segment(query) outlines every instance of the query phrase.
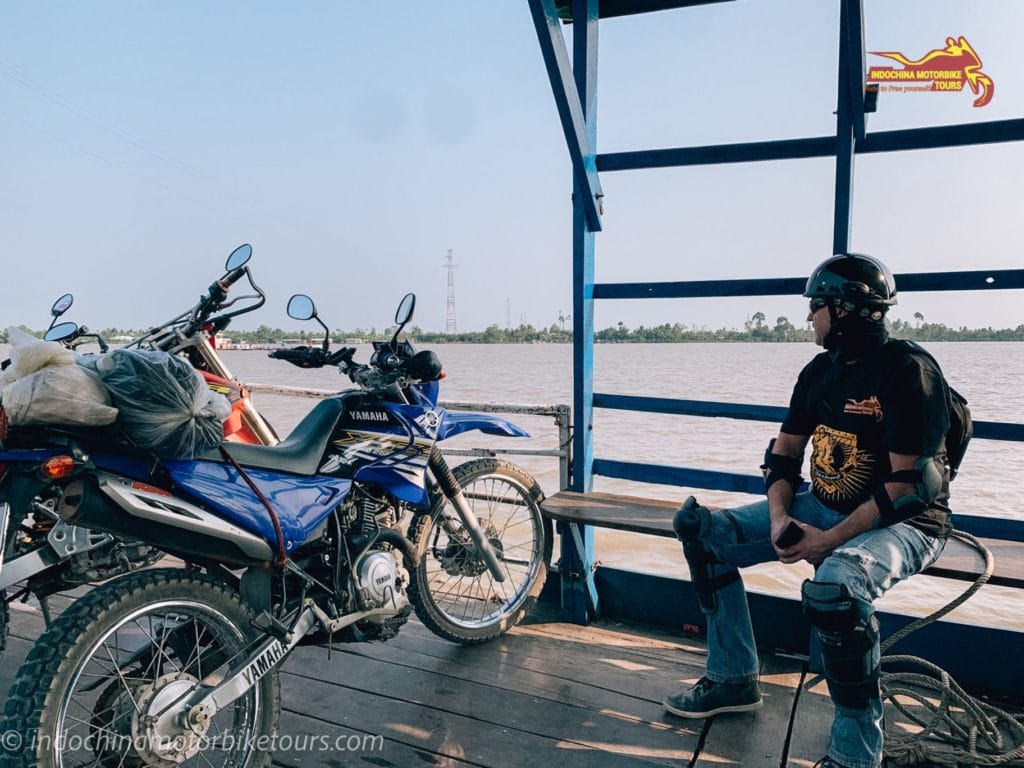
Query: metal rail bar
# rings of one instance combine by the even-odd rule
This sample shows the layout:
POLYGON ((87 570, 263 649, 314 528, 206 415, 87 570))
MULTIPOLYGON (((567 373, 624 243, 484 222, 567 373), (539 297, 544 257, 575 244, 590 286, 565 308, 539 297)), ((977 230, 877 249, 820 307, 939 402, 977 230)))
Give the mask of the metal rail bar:
MULTIPOLYGON (((786 415, 786 408, 777 406, 692 400, 680 400, 665 398, 594 393, 594 407, 629 411, 726 418, 754 421, 781 423, 786 415)), ((1024 424, 1005 422, 973 421, 973 438, 1010 441, 1024 441, 1024 424)))
MULTIPOLYGON (((801 295, 806 285, 806 277, 743 279, 666 282, 600 283, 594 285, 594 299, 690 298, 801 295)), ((988 290, 1024 289, 1024 269, 1001 269, 997 270, 978 270, 932 273, 903 273, 895 276, 900 292, 988 290)))
MULTIPOLYGON (((780 160, 830 157, 836 155, 836 136, 824 136, 783 140, 629 151, 596 155, 597 168, 599 172, 780 160)), ((855 154, 943 148, 1024 140, 1024 118, 944 126, 886 131, 870 134, 856 142, 855 154)))
POLYGON ((572 164, 574 177, 590 229, 595 232, 602 229, 599 202, 603 195, 596 167, 594 143, 591 138, 584 102, 574 78, 554 1, 550 0, 529 0, 529 6, 545 63, 572 164))

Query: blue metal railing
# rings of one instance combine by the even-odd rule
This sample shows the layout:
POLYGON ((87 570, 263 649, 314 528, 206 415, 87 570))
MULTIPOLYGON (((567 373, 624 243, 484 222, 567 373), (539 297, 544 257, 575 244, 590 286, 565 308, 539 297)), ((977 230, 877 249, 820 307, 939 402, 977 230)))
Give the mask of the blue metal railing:
MULTIPOLYGON (((799 296, 805 288, 806 278, 786 278, 742 279, 669 282, 599 283, 593 286, 594 299, 694 298, 710 298, 789 295, 799 296)), ((1024 289, 1024 269, 1011 270, 981 270, 927 273, 906 273, 894 275, 900 292, 992 290, 1024 289)))

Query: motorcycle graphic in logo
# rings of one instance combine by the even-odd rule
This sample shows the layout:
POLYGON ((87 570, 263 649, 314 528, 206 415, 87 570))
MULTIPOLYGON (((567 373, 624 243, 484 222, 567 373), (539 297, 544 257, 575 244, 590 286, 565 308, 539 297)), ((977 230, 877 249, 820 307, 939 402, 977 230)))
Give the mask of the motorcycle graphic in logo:
POLYGON ((870 54, 894 60, 904 66, 900 68, 889 66, 870 67, 866 81, 882 90, 893 91, 962 91, 965 81, 977 97, 973 103, 973 107, 985 107, 994 97, 994 83, 988 75, 981 71, 982 61, 964 36, 957 38, 947 37, 945 48, 932 50, 917 60, 911 60, 901 53, 874 51, 870 54))

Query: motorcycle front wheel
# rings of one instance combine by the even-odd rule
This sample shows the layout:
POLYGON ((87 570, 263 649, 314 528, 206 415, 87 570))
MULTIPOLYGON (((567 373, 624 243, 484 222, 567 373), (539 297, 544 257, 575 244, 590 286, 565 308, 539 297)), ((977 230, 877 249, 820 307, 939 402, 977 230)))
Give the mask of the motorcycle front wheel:
POLYGON ((43 634, 20 669, 7 702, 0 731, 22 734, 18 745, 6 744, 7 767, 73 768, 96 765, 102 768, 169 768, 178 766, 260 768, 269 764, 280 711, 279 683, 276 670, 269 671, 254 687, 203 723, 188 726, 162 714, 205 681, 214 681, 250 647, 259 634, 250 627, 251 613, 234 591, 218 580, 191 572, 167 569, 146 571, 122 577, 97 588, 73 604, 43 634))
POLYGON ((456 466, 452 471, 505 572, 505 582, 497 582, 479 556, 455 508, 448 499, 440 495, 429 510, 414 517, 410 524, 410 535, 420 560, 411 574, 409 596, 421 621, 437 635, 460 644, 477 644, 495 638, 517 624, 532 607, 544 585, 552 547, 551 522, 543 517, 539 506, 544 494, 529 473, 512 464, 498 459, 482 459, 456 466))

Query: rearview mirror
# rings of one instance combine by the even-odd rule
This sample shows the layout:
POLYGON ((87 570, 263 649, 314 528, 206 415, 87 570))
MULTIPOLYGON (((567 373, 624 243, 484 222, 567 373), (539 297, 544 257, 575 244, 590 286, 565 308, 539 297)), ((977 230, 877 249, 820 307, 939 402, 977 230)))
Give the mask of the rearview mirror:
POLYGON ((77 324, 73 322, 65 322, 56 325, 49 329, 43 337, 45 341, 61 341, 73 336, 78 332, 79 328, 77 324))
POLYGON ((401 301, 395 315, 395 323, 402 327, 412 319, 415 306, 415 295, 409 292, 401 301))
POLYGON ((299 320, 309 320, 317 315, 313 300, 309 296, 302 294, 296 294, 291 297, 287 306, 287 313, 289 317, 299 320))
POLYGON ((73 295, 69 293, 66 293, 55 301, 51 308, 51 315, 55 318, 60 316, 67 312, 73 304, 73 295))
POLYGON ((228 257, 225 264, 225 272, 231 272, 244 266, 250 259, 252 255, 252 246, 249 244, 243 244, 234 250, 228 257))

